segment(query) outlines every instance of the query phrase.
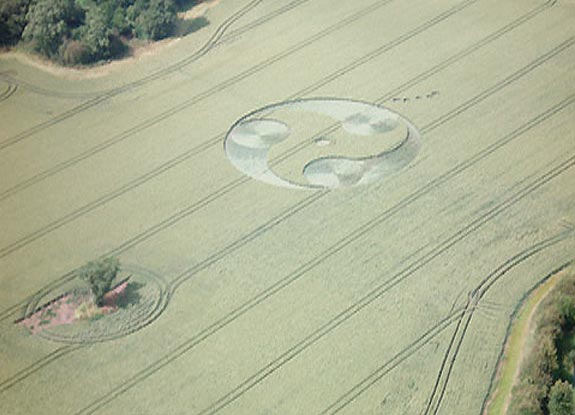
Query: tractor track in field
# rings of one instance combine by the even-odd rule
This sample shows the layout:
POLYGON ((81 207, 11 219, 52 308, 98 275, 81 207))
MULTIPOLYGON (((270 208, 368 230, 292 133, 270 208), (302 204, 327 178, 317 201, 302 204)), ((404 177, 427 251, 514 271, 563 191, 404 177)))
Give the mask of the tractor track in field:
MULTIPOLYGON (((551 51, 543 55, 525 67, 504 80, 469 100, 452 111, 448 113, 424 127, 422 131, 425 133, 429 132, 473 105, 486 98, 491 94, 508 85, 523 75, 541 64, 556 54, 561 52, 572 45, 572 39, 561 44, 551 51)), ((382 97, 379 101, 384 101, 389 96, 404 88, 408 88, 417 82, 428 77, 464 56, 470 51, 466 50, 465 53, 448 60, 439 65, 433 70, 428 71, 387 94, 382 97)), ((203 201, 205 203, 229 189, 234 188, 247 181, 243 176, 242 178, 235 180, 220 190, 203 201)), ((1 318, 4 319, 14 314, 14 312, 31 299, 29 297, 27 300, 16 305, 5 311, 1 314, 1 318)), ((73 273, 69 273, 54 282, 55 284, 67 282, 73 278, 73 273)), ((122 246, 110 252, 107 255, 117 254, 123 252, 122 246)), ((42 294, 44 289, 31 296, 34 297, 42 294)), ((52 289, 52 285, 48 285, 47 289, 52 289)), ((277 160, 277 162, 282 161, 283 157, 277 160)), ((324 134, 328 131, 323 131, 319 134, 324 134)), ((135 245, 132 243, 128 248, 135 245)), ((124 188, 124 192, 128 190, 124 188)), ((114 197, 118 197, 117 193, 114 197)))
MULTIPOLYGON (((486 393, 482 403, 480 414, 484 414, 490 404, 493 400, 493 388, 498 380, 499 370, 502 364, 502 360, 505 356, 507 344, 514 326, 515 320, 520 310, 525 304, 529 297, 537 291, 543 284, 556 275, 574 264, 574 260, 571 260, 551 271, 547 276, 532 287, 515 307, 509 318, 505 337, 499 346, 500 350, 487 388, 486 389, 486 393)), ((575 226, 564 227, 572 232, 575 232, 575 226)), ((548 293, 554 288, 552 286, 550 290, 548 293)))
MULTIPOLYGON (((418 77, 406 83, 387 94, 386 96, 391 96, 395 94, 403 88, 407 88, 429 77, 462 58, 499 37, 534 16, 531 14, 535 13, 538 14, 544 10, 538 8, 516 20, 510 25, 506 26, 506 31, 501 30, 486 38, 469 48, 465 49, 464 53, 460 53, 449 59, 431 70, 426 71, 418 77)), ((60 278, 32 295, 25 300, 8 308, 0 313, 0 322, 13 315, 24 305, 30 302, 30 299, 44 293, 46 289, 53 289, 53 285, 61 284, 73 279, 73 271, 60 277, 60 278)), ((208 141, 210 145, 221 140, 225 133, 208 141)), ((121 252, 118 247, 106 255, 110 255, 114 252, 121 252)), ((222 192, 220 188, 217 193, 222 192)), ((552 0, 549 4, 554 3, 552 0)), ((333 73, 330 77, 334 77, 333 73)), ((126 189, 123 193, 130 189, 126 189)), ((357 63, 356 60, 353 64, 357 63)), ((0 194, 0 200, 2 199, 0 194)))
MULTIPOLYGON (((507 209, 564 172, 575 166, 575 155, 553 168, 474 220, 389 279, 381 284, 357 302, 353 304, 257 373, 248 379, 240 386, 219 400, 217 404, 205 409, 201 414, 213 413, 228 405, 299 354, 339 326, 394 287, 412 275, 478 229, 482 227, 507 209)), ((132 377, 79 411, 74 415, 83 415, 92 414, 183 355, 187 352, 261 303, 297 280, 321 263, 379 225, 386 219, 389 212, 385 211, 359 228, 327 250, 277 282, 271 287, 265 290, 208 327, 179 345, 173 350, 132 377)), ((519 129, 516 134, 524 133, 575 101, 575 95, 536 118, 540 121, 536 123, 531 122, 519 129)), ((459 166, 458 170, 463 171, 496 150, 500 146, 496 146, 485 153, 476 156, 459 166)), ((440 178, 445 182, 447 174, 443 174, 440 178)))
MULTIPOLYGON (((486 277, 474 290, 470 292, 467 301, 464 314, 458 323, 445 354, 432 391, 423 415, 437 415, 444 397, 451 375, 454 366, 474 315, 477 306, 493 285, 507 274, 511 270, 533 256, 560 242, 561 242, 573 236, 573 231, 568 230, 538 243, 528 248, 516 255, 506 261, 486 277)), ((571 157, 564 166, 574 162, 575 158, 571 157)))
MULTIPOLYGON (((452 336, 438 372, 437 378, 425 408, 422 415, 437 414, 454 365, 462 343, 468 331, 470 322, 475 312, 480 307, 480 302, 494 284, 506 276, 508 272, 528 259, 550 247, 573 236, 573 231, 563 231, 524 250, 506 261, 492 272, 473 289, 469 292, 465 306, 450 310, 447 316, 414 342, 410 344, 396 355, 355 385, 323 411, 319 415, 333 414, 338 413, 380 380, 393 369, 428 343, 449 325, 456 323, 456 328, 452 336), (413 353, 406 354, 406 350, 412 350, 413 353), (433 332, 431 338, 429 332, 433 332)), ((565 171, 561 169, 567 166, 560 166, 558 170, 565 171)))
MULTIPOLYGON (((144 122, 132 127, 81 153, 25 180, 0 193, 0 201, 51 176, 56 174, 137 134, 206 99, 265 69, 269 66, 293 54, 338 30, 370 14, 395 0, 386 0, 382 2, 376 2, 354 14, 279 53, 199 94, 159 114, 144 122)), ((292 99, 312 92, 355 69, 365 64, 447 19, 462 10, 481 0, 465 0, 460 3, 410 31, 372 51, 287 98, 292 99)), ((220 143, 225 134, 223 132, 201 143, 190 150, 190 156, 196 155, 220 143)), ((541 5, 532 12, 541 11, 541 5)), ((0 143, 0 152, 3 147, 0 143)))
MULTIPOLYGON (((74 278, 72 273, 70 273, 65 276, 66 278, 67 276, 67 281, 68 281, 74 278)), ((194 272, 191 270, 190 270, 186 272, 189 273, 194 274, 199 271, 194 272)), ((216 255, 220 257, 223 257, 220 252, 214 255, 216 255)), ((248 234, 249 241, 250 240, 252 240, 254 238, 248 234)), ((467 105, 469 108, 469 103, 472 101, 476 101, 476 99, 470 101, 469 100, 467 105)), ((432 124, 436 126, 439 125, 438 123, 434 122, 434 124, 432 124)), ((236 242, 234 242, 231 246, 236 245, 236 242)), ((203 267, 199 267, 202 269, 206 268, 205 267, 204 265, 203 267)), ((182 282, 182 280, 179 280, 177 281, 181 281, 176 284, 178 284, 182 282)), ((296 203, 296 207, 300 204, 298 203, 297 205, 296 203)), ((38 293, 39 296, 42 293, 38 293)), ((269 228, 269 226, 265 226, 268 228, 269 228)), ((186 274, 185 272, 182 276, 186 274)), ((444 122, 447 120, 446 118, 444 122)), ((288 213, 289 215, 289 211, 288 209, 288 213)), ((45 292, 44 290, 41 292, 45 292)), ((19 308, 21 306, 20 304, 19 308)))
MULTIPOLYGON (((365 16, 395 0, 378 0, 354 14, 296 44, 277 54, 268 58, 257 64, 217 84, 203 92, 165 111, 151 119, 127 130, 110 140, 104 141, 105 147, 97 146, 85 153, 98 149, 98 151, 126 138, 124 134, 132 135, 142 130, 150 127, 198 103, 242 81, 306 47, 365 16)), ((117 95, 121 92, 120 88, 112 94, 99 96, 92 101, 80 105, 45 123, 39 124, 42 128, 35 127, 6 140, 0 142, 0 151, 42 130, 60 122, 60 119, 66 119, 112 97, 117 95)), ((249 4, 257 4, 264 0, 255 0, 249 4)), ((205 55, 211 48, 210 46, 201 56, 205 55)), ((133 88, 138 81, 129 85, 133 88)), ((480 0, 464 0, 476 2, 480 0)), ((182 69, 178 67, 172 71, 182 69)))
POLYGON ((1 103, 9 99, 18 89, 18 85, 11 82, 6 82, 6 88, 4 91, 0 92, 0 103, 1 103))
POLYGON ((84 346, 80 345, 64 345, 46 355, 41 359, 28 366, 0 383, 0 394, 8 390, 17 384, 40 370, 51 363, 84 346))
MULTIPOLYGON (((358 301, 343 311, 327 323, 276 359, 247 379, 233 390, 205 409, 199 412, 198 415, 204 415, 213 414, 227 406, 257 385, 270 375, 345 322, 384 294, 454 246, 459 242, 486 224, 492 219, 528 195, 564 172, 575 166, 575 154, 558 166, 550 170, 503 202, 479 217, 432 249, 418 261, 412 263, 358 301)), ((477 304, 465 308, 461 318, 471 313, 477 304)), ((419 349, 414 348, 412 354, 419 349)), ((402 358, 404 361, 410 354, 402 358)))
MULTIPOLYGON (((99 93, 84 95, 84 97, 91 98, 91 100, 81 104, 51 119, 41 123, 12 137, 0 142, 0 151, 5 148, 61 122, 87 110, 111 98, 164 77, 179 70, 205 56, 221 39, 230 26, 264 0, 253 0, 237 12, 228 17, 223 23, 218 26, 214 33, 203 46, 191 55, 177 63, 131 83, 99 93)), ((49 92, 42 89, 43 95, 50 95, 59 97, 63 97, 62 93, 54 92, 49 92)), ((26 84, 25 87, 33 88, 34 92, 40 93, 41 88, 36 87, 26 84)), ((82 98, 82 95, 73 95, 66 98, 82 98)), ((298 6, 303 0, 297 0, 295 2, 298 6)), ((262 23, 266 22, 265 18, 262 23)))
POLYGON ((428 344, 445 330, 460 319, 465 312, 465 308, 461 307, 453 310, 444 318, 434 325, 418 338, 402 349, 370 375, 354 386, 320 413, 319 415, 333 414, 340 411, 355 400, 358 397, 410 357, 417 353, 419 350, 428 344))
MULTIPOLYGON (((12 243, 0 249, 0 258, 4 257, 17 250, 82 216, 139 186, 145 183, 158 175, 185 161, 197 153, 188 151, 167 162, 155 169, 119 188, 93 201, 12 243)), ((549 59, 567 48, 572 46, 573 42, 573 37, 567 41, 561 44, 555 49, 543 55, 506 79, 506 81, 499 84, 493 88, 501 88, 518 79, 523 76, 549 59)), ((408 87, 413 85, 412 80, 377 100, 378 105, 385 102, 392 93, 404 90, 408 87)), ((304 143, 298 147, 293 148, 284 156, 288 157, 301 149, 306 147, 309 143, 304 143)), ((338 127, 337 123, 329 129, 324 130, 317 134, 325 135, 335 131, 338 127)), ((219 142, 223 137, 225 133, 216 136, 216 140, 208 140, 210 148, 214 141, 219 142)), ((428 73, 424 73, 424 79, 430 76, 428 73)), ((283 161, 284 158, 279 158, 276 163, 283 161)), ((441 118, 435 121, 441 123, 441 118)), ((421 80, 421 76, 415 79, 421 80)), ((434 74, 438 71, 432 71, 434 74)), ((444 63, 441 68, 445 67, 444 63)))
POLYGON ((197 61, 217 46, 222 45, 251 30, 266 23, 279 16, 311 0, 295 0, 261 17, 234 30, 227 32, 231 25, 250 11, 264 0, 260 0, 249 4, 243 9, 233 14, 217 27, 212 36, 195 52, 189 56, 161 70, 155 72, 137 81, 123 85, 118 87, 91 93, 68 93, 60 91, 54 91, 45 89, 18 79, 13 76, 3 77, 25 89, 40 95, 58 98, 73 99, 92 99, 106 96, 109 98, 114 97, 170 75, 197 61))
MULTIPOLYGON (((242 81, 308 46, 338 30, 351 24, 395 0, 386 0, 382 1, 377 1, 350 16, 273 56, 187 100, 155 116, 150 119, 128 129, 79 154, 25 180, 0 193, 0 202, 16 193, 79 163, 100 152, 133 136, 142 131, 152 127, 178 113, 242 81)), ((193 147, 188 152, 188 158, 196 155, 218 144, 225 134, 223 132, 193 147)), ((337 71, 334 79, 356 68, 351 66, 346 72, 347 65, 343 70, 337 71)), ((317 89, 326 84, 323 79, 307 88, 317 89)), ((480 0, 465 0, 474 2, 480 0)), ((3 146, 0 142, 0 152, 3 146)), ((373 56, 370 60, 377 57, 373 56)), ((354 61, 352 65, 358 62, 354 61)))

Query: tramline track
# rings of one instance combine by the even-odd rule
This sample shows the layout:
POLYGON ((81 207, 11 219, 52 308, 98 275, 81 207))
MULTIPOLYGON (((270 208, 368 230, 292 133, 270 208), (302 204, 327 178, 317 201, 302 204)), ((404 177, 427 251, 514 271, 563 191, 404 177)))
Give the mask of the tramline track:
MULTIPOLYGON (((573 236, 573 231, 564 231, 545 240, 535 244, 509 259, 490 274, 469 292, 465 306, 459 307, 457 312, 450 311, 449 315, 430 330, 436 330, 442 326, 446 320, 451 324, 456 324, 456 328, 453 333, 437 376, 432 392, 422 415, 437 414, 439 410, 450 376, 462 343, 467 333, 470 322, 475 312, 480 308, 480 304, 484 297, 493 286, 497 282, 505 277, 507 273, 535 255, 540 253, 573 236)), ((333 403, 320 413, 321 415, 336 414, 346 407, 370 388, 387 375, 390 371, 398 366, 396 357, 386 362, 368 376, 355 385, 333 403)), ((405 350, 417 348, 414 352, 432 340, 440 332, 436 332, 433 337, 427 337, 427 333, 400 353, 402 362, 415 353, 405 354, 405 350)))
MULTIPOLYGON (((234 85, 239 82, 261 71, 271 65, 297 52, 301 49, 310 45, 339 29, 348 25, 379 8, 395 0, 377 0, 357 13, 297 44, 278 54, 273 56, 246 70, 235 75, 199 94, 171 108, 148 121, 144 122, 121 134, 120 137, 130 131, 138 132, 174 115, 187 108, 234 85)), ((113 97, 126 90, 130 90, 151 80, 144 79, 119 88, 108 94, 97 96, 92 100, 75 107, 55 118, 21 133, 0 143, 0 151, 51 126, 71 117, 113 97)), ((215 33, 213 42, 208 41, 192 60, 196 60, 208 53, 217 40, 218 33, 215 33)), ((263 0, 253 0, 242 11, 245 13, 263 0)), ((234 21, 242 15, 235 15, 228 25, 223 25, 219 33, 223 33, 234 21)), ((183 65, 176 65, 167 69, 173 72, 179 70, 183 65)), ((480 1, 478 0, 466 0, 470 1, 480 1)))
MULTIPOLYGON (((275 217, 253 231, 219 251, 174 279, 171 284, 170 295, 173 295, 178 287, 189 278, 212 265, 232 252, 234 252, 257 237, 320 198, 324 197, 326 193, 319 192, 314 194, 293 206, 286 211, 275 217)), ((543 58, 539 58, 518 72, 493 86, 477 96, 472 98, 447 114, 437 119, 443 122, 433 121, 423 128, 424 132, 429 132, 476 104, 498 90, 502 86, 507 85, 521 74, 541 63, 543 58)), ((533 127, 546 120, 560 110, 573 103, 574 97, 566 100, 559 105, 544 113, 510 135, 506 139, 496 143, 488 149, 489 153, 508 143, 533 127)), ((417 192, 385 213, 389 214, 384 219, 388 218, 424 195, 438 185, 454 176, 453 174, 448 177, 443 177, 439 183, 435 183, 432 188, 424 188, 425 192, 417 192)), ((319 257, 320 262, 314 261, 304 268, 305 272, 322 262, 328 257, 338 252, 340 248, 336 245, 328 254, 319 257)), ((571 43, 566 42, 553 49, 554 53, 561 51, 571 43)), ((371 222, 362 227, 364 232, 379 224, 371 222)), ((354 239, 342 241, 347 245, 354 239)), ((279 287, 271 287, 271 291, 277 291, 279 287)), ((547 58, 551 56, 551 52, 542 56, 547 58)), ((363 235, 355 235, 355 239, 363 235)), ((16 383, 10 381, 10 386, 16 383)), ((27 371, 32 371, 28 367, 27 371)), ((4 389, 0 387, 0 392, 4 389)), ((9 382, 5 381, 2 385, 9 382)))
MULTIPOLYGON (((568 40, 529 64, 528 65, 482 93, 472 98, 452 111, 439 118, 428 125, 423 127, 422 132, 427 133, 440 126, 482 100, 497 92, 523 76, 542 64, 552 57, 573 45, 574 38, 568 40)), ((236 187, 248 181, 245 176, 233 182, 232 186, 236 187)), ((122 247, 109 255, 118 254, 134 246, 134 241, 131 245, 122 247)), ((397 91, 393 91, 380 98, 380 101, 384 100, 390 95, 397 91)), ((286 155, 274 161, 274 164, 285 160, 286 155)), ((290 155, 302 148, 296 147, 293 151, 286 153, 290 155)), ((330 131, 328 129, 321 132, 317 135, 323 135, 330 131)), ((0 250, 0 256, 5 256, 4 252, 0 250)), ((205 201, 213 200, 213 196, 205 201)), ((334 129, 333 125, 330 129, 334 129)), ((227 190, 227 187, 222 190, 227 190)))
MULTIPOLYGON (((495 33, 489 36, 439 65, 425 72, 418 77, 410 81, 390 92, 385 96, 391 96, 404 88, 408 88, 445 68, 466 56, 476 50, 495 40, 507 32, 512 30, 519 25, 524 23, 544 10, 539 7, 516 20, 509 25, 495 33)), ((54 288, 54 284, 59 285, 74 278, 73 272, 70 272, 37 292, 26 300, 9 308, 0 313, 0 321, 4 320, 12 315, 25 304, 30 302, 31 298, 41 295, 46 291, 54 288)), ((204 200, 211 198, 216 194, 222 195, 226 188, 236 185, 244 178, 232 182, 208 196, 204 200)), ((118 247, 104 255, 116 255, 124 251, 122 247, 118 247)), ((223 134, 209 141, 211 145, 223 139, 223 134)), ((179 214, 176 214, 161 223, 167 223, 179 214)), ((353 63, 355 65, 357 61, 353 63)))
MULTIPOLYGON (((129 129, 124 131, 81 153, 25 180, 0 193, 0 202, 14 194, 73 166, 151 127, 196 104, 233 86, 237 83, 254 75, 274 64, 342 28, 353 23, 395 0, 379 0, 349 17, 333 25, 311 37, 264 61, 189 99, 129 129)), ((198 154, 218 144, 226 132, 223 132, 193 147, 189 152, 190 157, 198 154)), ((340 77, 352 69, 345 69, 335 77, 340 77)), ((311 86, 316 89, 321 86, 311 86)), ((0 142, 0 152, 3 147, 0 142)), ((480 1, 478 0, 466 0, 470 1, 480 1)))
MULTIPOLYGON (((422 256, 369 292, 358 301, 348 307, 287 351, 208 407, 201 411, 198 415, 214 414, 239 398, 298 355, 354 316, 374 301, 411 276, 447 251, 533 192, 575 166, 575 154, 568 159, 549 170, 534 180, 529 182, 511 196, 505 199, 434 247, 422 256)), ((251 309, 282 289, 305 275, 311 268, 305 265, 276 284, 271 292, 265 291, 240 308, 233 311, 216 323, 184 342, 125 382, 115 388, 79 411, 74 415, 86 415, 94 413, 138 384, 179 358, 209 337, 241 316, 251 309)), ((372 220, 369 229, 373 229, 381 223, 382 217, 378 216, 378 221, 372 220)), ((554 106, 551 112, 556 113, 565 106, 554 106)), ((566 101, 571 105, 575 102, 575 95, 566 101)), ((349 239, 338 251, 353 241, 349 239)))
POLYGON ((428 128, 430 128, 429 126, 428 128))
MULTIPOLYGON (((444 397, 451 375, 454 366, 474 315, 477 306, 493 285, 507 274, 511 270, 535 255, 569 238, 573 238, 574 232, 568 230, 562 232, 527 249, 509 259, 486 277, 483 281, 469 293, 465 311, 457 326, 447 349, 435 383, 424 413, 424 415, 432 414, 437 415, 444 397)), ((568 160, 565 166, 570 165, 568 160)), ((569 159, 573 163, 574 158, 569 159)))

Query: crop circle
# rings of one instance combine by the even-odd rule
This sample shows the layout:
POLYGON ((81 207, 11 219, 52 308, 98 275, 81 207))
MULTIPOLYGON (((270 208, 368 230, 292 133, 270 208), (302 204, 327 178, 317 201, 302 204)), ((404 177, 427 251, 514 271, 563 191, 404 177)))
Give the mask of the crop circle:
POLYGON ((226 155, 233 166, 248 176, 260 181, 277 186, 295 189, 331 189, 370 184, 402 169, 416 157, 421 145, 421 134, 413 124, 395 111, 375 104, 353 100, 328 98, 330 99, 306 99, 284 102, 264 107, 244 116, 233 125, 226 136, 224 144, 226 155), (305 159, 300 167, 291 168, 291 172, 296 171, 297 179, 283 175, 277 171, 276 164, 296 159, 294 163, 303 162, 297 156, 310 147, 309 159, 305 159), (284 146, 287 141, 290 146, 280 157, 270 161, 271 147, 284 146), (364 153, 358 156, 356 148, 364 148, 364 153), (391 136, 398 140, 386 143, 391 136), (318 154, 318 149, 325 151, 318 154))

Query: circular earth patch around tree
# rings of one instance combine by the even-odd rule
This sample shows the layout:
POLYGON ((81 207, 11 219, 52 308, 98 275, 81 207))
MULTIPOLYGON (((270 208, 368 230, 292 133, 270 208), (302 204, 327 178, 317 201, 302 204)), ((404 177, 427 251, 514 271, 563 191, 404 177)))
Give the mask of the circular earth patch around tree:
MULTIPOLYGON (((135 332, 147 326, 157 319, 166 308, 169 298, 166 282, 158 275, 150 271, 134 265, 122 265, 122 269, 117 276, 116 281, 121 281, 129 277, 128 283, 124 294, 118 301, 116 309, 112 313, 96 315, 92 318, 77 320, 72 324, 50 326, 40 331, 34 335, 53 341, 71 344, 87 344, 107 341, 119 338, 135 332)), ((27 310, 39 310, 46 304, 63 297, 68 301, 72 301, 76 298, 89 295, 89 289, 79 278, 75 278, 65 284, 33 299, 27 307, 27 310)))

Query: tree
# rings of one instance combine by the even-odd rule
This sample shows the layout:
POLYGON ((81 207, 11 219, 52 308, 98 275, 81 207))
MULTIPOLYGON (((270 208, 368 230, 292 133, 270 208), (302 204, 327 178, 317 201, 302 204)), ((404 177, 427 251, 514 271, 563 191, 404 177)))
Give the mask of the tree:
POLYGON ((39 0, 30 5, 27 15, 28 22, 23 33, 23 39, 32 43, 34 48, 39 52, 49 57, 53 57, 57 54, 59 47, 63 41, 65 36, 69 34, 71 28, 78 25, 81 16, 81 12, 76 6, 74 0, 39 0))
POLYGON ((572 328, 575 321, 575 302, 572 297, 566 295, 562 295, 557 302, 560 313, 563 321, 562 321, 564 329, 568 329, 572 328))
POLYGON ((135 37, 153 40, 158 40, 171 35, 175 31, 177 17, 175 0, 0 0, 0 46, 16 44, 20 40, 26 42, 36 51, 49 58, 65 64, 86 64, 123 55, 128 47, 128 39, 135 37))
POLYGON ((144 1, 137 1, 134 6, 132 13, 137 15, 134 22, 136 30, 136 34, 140 37, 157 40, 167 37, 173 32, 175 26, 176 16, 175 6, 172 0, 150 0, 148 4, 144 1))
POLYGON ((113 281, 120 270, 119 260, 114 257, 109 257, 102 260, 89 262, 78 271, 78 276, 89 284, 95 299, 95 303, 99 306, 102 304, 102 300, 105 294, 111 289, 113 281))
POLYGON ((108 22, 108 17, 105 9, 94 5, 86 10, 85 23, 82 27, 82 36, 81 34, 82 44, 87 48, 89 55, 89 60, 94 61, 110 58, 110 39, 112 32, 108 22))
POLYGON ((16 44, 20 39, 26 23, 26 16, 29 6, 31 0, 4 0, 0 2, 0 46, 16 44))
POLYGON ((548 407, 549 415, 571 415, 575 414, 575 408, 573 392, 571 385, 567 382, 558 380, 550 389, 548 407))

